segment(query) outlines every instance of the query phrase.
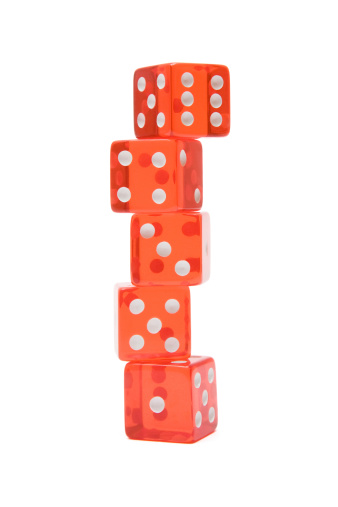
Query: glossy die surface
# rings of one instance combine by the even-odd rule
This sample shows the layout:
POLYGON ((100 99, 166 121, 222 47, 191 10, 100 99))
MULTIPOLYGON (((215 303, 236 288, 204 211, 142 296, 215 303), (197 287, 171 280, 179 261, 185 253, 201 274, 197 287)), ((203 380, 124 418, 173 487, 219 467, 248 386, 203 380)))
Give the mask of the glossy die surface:
POLYGON ((230 129, 230 81, 228 68, 222 65, 178 63, 167 64, 137 69, 134 75, 134 126, 136 137, 167 137, 174 136, 184 138, 191 138, 211 136, 224 136, 228 134, 230 129))
POLYGON ((136 287, 129 283, 115 285, 115 342, 117 346, 118 355, 121 360, 129 361, 133 360, 145 361, 153 359, 184 359, 190 356, 191 331, 190 316, 190 291, 188 287, 136 287))
POLYGON ((139 139, 141 140, 119 141, 114 142, 111 147, 111 205, 114 212, 166 212, 182 210, 199 210, 202 205, 202 187, 203 183, 202 168, 202 146, 200 142, 195 140, 159 139, 139 139))
POLYGON ((131 221, 131 280, 133 284, 141 286, 154 285, 194 285, 201 284, 209 278, 210 270, 210 222, 208 213, 186 212, 188 213, 144 214, 134 214, 131 221))
POLYGON ((214 359, 207 357, 193 356, 187 360, 179 362, 145 363, 128 363, 125 368, 125 427, 127 436, 133 439, 191 443, 197 441, 211 433, 217 428, 217 400, 215 366, 214 359))

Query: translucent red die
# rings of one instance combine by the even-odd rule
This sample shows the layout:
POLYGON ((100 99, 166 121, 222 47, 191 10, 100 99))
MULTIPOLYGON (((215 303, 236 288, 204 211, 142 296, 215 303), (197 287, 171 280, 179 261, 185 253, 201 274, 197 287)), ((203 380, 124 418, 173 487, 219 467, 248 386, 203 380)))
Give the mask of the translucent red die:
POLYGON ((146 214, 136 214, 132 216, 131 225, 131 280, 133 284, 141 286, 162 285, 194 285, 201 284, 209 278, 210 270, 210 220, 208 213, 187 212, 185 213, 146 214))
POLYGON ((185 138, 191 138, 211 136, 224 136, 228 134, 230 129, 230 81, 228 67, 221 65, 182 63, 172 63, 137 69, 134 75, 134 125, 136 137, 168 137, 173 136, 185 138))
POLYGON ((114 212, 166 212, 184 210, 196 210, 201 209, 203 194, 202 157, 202 144, 196 140, 163 139, 116 141, 111 145, 111 205, 114 212))
POLYGON ((188 287, 167 286, 151 287, 136 287, 129 283, 115 285, 115 337, 119 359, 127 361, 135 360, 144 361, 156 359, 184 359, 189 357, 191 346, 190 291, 188 287))
POLYGON ((215 368, 214 360, 209 357, 192 356, 187 361, 155 362, 144 363, 132 362, 127 364, 125 368, 125 427, 127 436, 132 439, 192 443, 197 441, 213 432, 217 425, 217 398, 215 368))

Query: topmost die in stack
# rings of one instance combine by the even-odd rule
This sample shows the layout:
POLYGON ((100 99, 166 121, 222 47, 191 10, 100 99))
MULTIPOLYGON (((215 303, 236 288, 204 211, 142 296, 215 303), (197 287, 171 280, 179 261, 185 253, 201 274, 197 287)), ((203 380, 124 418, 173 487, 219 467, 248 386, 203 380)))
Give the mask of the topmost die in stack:
POLYGON ((229 71, 227 67, 222 65, 177 63, 173 63, 137 69, 134 76, 134 125, 136 138, 168 137, 193 138, 215 136, 226 136, 230 129, 230 90, 229 71))

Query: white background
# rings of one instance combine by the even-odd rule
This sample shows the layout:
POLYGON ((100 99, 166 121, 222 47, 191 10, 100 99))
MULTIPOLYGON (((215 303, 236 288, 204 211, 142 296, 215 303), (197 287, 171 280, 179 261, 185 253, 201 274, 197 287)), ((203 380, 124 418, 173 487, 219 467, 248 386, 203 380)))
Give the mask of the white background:
POLYGON ((337 507, 338 439, 337 385, 338 335, 337 146, 338 126, 337 17, 334 1, 225 1, 201 3, 188 1, 16 1, 1 2, 0 23, 1 218, 0 499, 1 507, 176 505, 244 507, 306 506, 337 507), (214 356, 218 372, 219 430, 195 446, 132 441, 125 438, 123 420, 123 364, 115 357, 113 343, 113 284, 129 280, 129 215, 111 213, 109 198, 109 151, 112 140, 133 138, 132 81, 135 68, 172 61, 227 64, 231 75, 232 130, 228 137, 204 139, 204 210, 210 211, 212 224, 212 276, 208 283, 192 289, 193 353, 214 356))

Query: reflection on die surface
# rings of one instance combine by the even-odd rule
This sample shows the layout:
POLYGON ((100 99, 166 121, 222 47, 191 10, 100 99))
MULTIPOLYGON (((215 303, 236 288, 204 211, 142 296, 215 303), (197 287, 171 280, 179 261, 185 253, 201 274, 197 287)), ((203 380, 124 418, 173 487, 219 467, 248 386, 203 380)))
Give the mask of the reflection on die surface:
POLYGON ((150 287, 136 287, 129 283, 115 285, 115 321, 116 325, 115 334, 118 350, 118 355, 121 360, 130 361, 146 361, 156 359, 184 359, 189 357, 190 353, 191 334, 190 327, 190 292, 189 287, 166 286, 150 287))
POLYGON ((195 442, 213 432, 217 425, 217 399, 215 367, 214 359, 208 357, 193 356, 186 360, 156 363, 157 362, 140 363, 134 362, 126 364, 125 371, 125 426, 127 436, 132 439, 190 443, 195 442))
POLYGON ((202 144, 196 140, 162 139, 140 139, 138 140, 116 141, 111 145, 111 205, 114 212, 166 212, 184 210, 197 210, 201 208, 202 204, 202 144))
POLYGON ((134 125, 136 137, 167 137, 174 136, 186 138, 191 138, 211 136, 224 136, 228 134, 230 129, 230 81, 228 67, 221 65, 182 63, 172 63, 137 69, 134 75, 134 125))
POLYGON ((201 284, 209 278, 210 270, 210 221, 208 213, 187 212, 185 213, 148 214, 136 214, 132 216, 131 225, 131 280, 133 284, 141 286, 152 285, 194 285, 201 284))

